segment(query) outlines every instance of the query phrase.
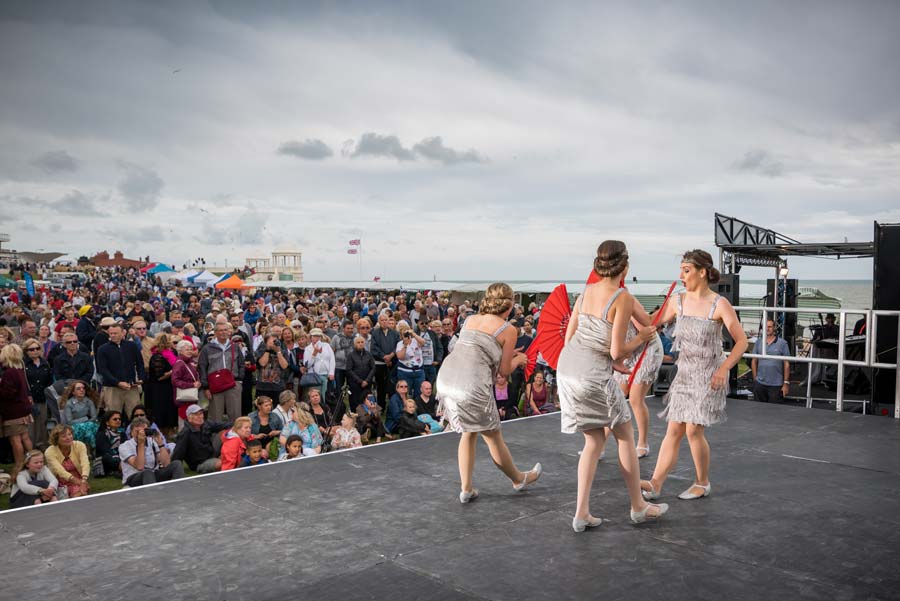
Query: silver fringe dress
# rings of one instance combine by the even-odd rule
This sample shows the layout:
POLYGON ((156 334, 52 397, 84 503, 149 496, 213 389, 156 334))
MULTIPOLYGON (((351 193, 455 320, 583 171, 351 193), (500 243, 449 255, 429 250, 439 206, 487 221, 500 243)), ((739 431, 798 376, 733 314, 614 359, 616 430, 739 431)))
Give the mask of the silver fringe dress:
MULTIPOLYGON (((646 353, 633 383, 640 383, 651 385, 656 382, 663 359, 664 354, 661 340, 658 334, 649 341, 646 353)), ((632 371, 644 347, 642 346, 624 361, 626 367, 632 371)), ((614 371, 614 379, 621 384, 627 384, 630 376, 619 372, 614 371)), ((627 343, 637 335, 637 329, 631 321, 626 336, 627 343)))
POLYGON ((443 410, 444 419, 449 423, 449 429, 458 432, 479 432, 500 429, 500 420, 494 393, 494 379, 498 371, 502 355, 502 346, 496 337, 510 325, 507 321, 493 335, 472 329, 463 329, 451 353, 443 362, 436 381, 436 395, 443 410))
POLYGON ((677 373, 664 400, 666 408, 658 415, 670 422, 688 423, 707 426, 726 421, 726 399, 727 387, 714 391, 710 385, 712 375, 722 364, 726 358, 723 348, 722 323, 712 320, 720 295, 714 299, 707 318, 683 315, 682 294, 677 299, 677 314, 674 335, 673 351, 677 351, 677 373))
POLYGON ((573 336, 561 352, 557 367, 557 375, 561 412, 561 430, 565 433, 581 432, 604 427, 612 427, 631 420, 630 409, 623 393, 613 377, 612 360, 610 353, 612 325, 607 319, 609 309, 622 290, 620 289, 609 300, 602 313, 602 318, 582 312, 578 313, 578 326, 573 336))

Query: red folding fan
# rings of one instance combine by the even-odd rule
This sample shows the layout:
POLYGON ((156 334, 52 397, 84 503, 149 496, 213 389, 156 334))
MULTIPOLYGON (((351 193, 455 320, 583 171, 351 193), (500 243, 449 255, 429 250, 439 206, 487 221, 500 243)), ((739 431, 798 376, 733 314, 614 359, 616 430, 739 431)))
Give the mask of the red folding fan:
POLYGON ((564 339, 571 314, 567 290, 565 284, 561 284, 553 290, 541 310, 536 336, 526 353, 529 359, 525 369, 526 381, 535 369, 537 354, 539 351, 543 357, 552 368, 556 369, 558 359, 564 345, 564 339))

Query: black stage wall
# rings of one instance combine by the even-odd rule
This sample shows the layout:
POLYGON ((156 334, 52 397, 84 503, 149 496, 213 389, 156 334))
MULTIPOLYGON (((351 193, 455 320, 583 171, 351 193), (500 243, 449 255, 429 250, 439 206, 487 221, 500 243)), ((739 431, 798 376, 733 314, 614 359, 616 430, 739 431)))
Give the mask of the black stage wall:
MULTIPOLYGON (((900 224, 880 224, 875 221, 874 228, 873 296, 873 310, 900 310, 900 224)), ((876 357, 878 362, 895 363, 898 357, 897 346, 897 317, 883 317, 878 319, 878 328, 876 344, 876 357)), ((895 371, 888 369, 876 369, 873 378, 873 401, 882 405, 893 405, 895 392, 895 371)))

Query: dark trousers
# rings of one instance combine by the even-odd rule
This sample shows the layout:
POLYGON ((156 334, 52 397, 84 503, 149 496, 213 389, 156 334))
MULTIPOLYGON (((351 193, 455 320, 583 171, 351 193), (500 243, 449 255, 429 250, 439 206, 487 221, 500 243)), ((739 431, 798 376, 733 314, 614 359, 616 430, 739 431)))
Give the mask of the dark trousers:
POLYGON ((376 398, 377 402, 383 411, 386 408, 387 400, 393 392, 393 388, 391 385, 391 369, 387 366, 383 364, 376 364, 375 368, 376 398))
POLYGON ((365 388, 362 388, 359 384, 349 380, 350 402, 350 407, 354 408, 363 403, 367 395, 373 391, 371 384, 365 388))
POLYGON ((510 373, 509 394, 510 401, 517 407, 518 407, 519 398, 523 388, 525 378, 523 368, 519 368, 510 373))
POLYGON ((423 366, 425 376, 425 380, 434 385, 436 379, 437 371, 438 366, 431 365, 423 366))
POLYGON ((370 439, 382 438, 385 434, 385 429, 381 419, 380 415, 368 414, 363 406, 356 406, 355 410, 358 416, 358 429, 361 433, 365 433, 367 429, 370 431, 370 439))
POLYGON ((408 392, 410 398, 419 398, 421 384, 425 379, 425 371, 421 368, 414 370, 408 370, 402 367, 398 367, 397 372, 397 379, 406 381, 409 387, 408 392))
MULTIPOLYGON (((246 416, 254 410, 253 399, 253 386, 255 382, 254 372, 246 372, 243 382, 241 393, 241 415, 246 416)), ((275 405, 279 402, 277 397, 273 399, 275 405)), ((234 420, 230 415, 229 419, 234 420)))
POLYGON ((334 382, 338 393, 339 395, 343 389, 344 384, 347 380, 346 369, 339 369, 335 368, 335 378, 334 382))
POLYGON ((129 487, 135 487, 158 482, 163 482, 174 479, 181 479, 184 475, 182 461, 173 461, 167 466, 158 470, 146 469, 127 478, 126 483, 129 487))
POLYGON ((768 386, 755 381, 753 391, 754 399, 761 402, 772 402, 776 403, 784 401, 780 386, 768 386))
POLYGON ((108 476, 113 474, 115 472, 120 472, 120 459, 118 456, 108 455, 102 455, 101 458, 104 470, 104 474, 108 476))

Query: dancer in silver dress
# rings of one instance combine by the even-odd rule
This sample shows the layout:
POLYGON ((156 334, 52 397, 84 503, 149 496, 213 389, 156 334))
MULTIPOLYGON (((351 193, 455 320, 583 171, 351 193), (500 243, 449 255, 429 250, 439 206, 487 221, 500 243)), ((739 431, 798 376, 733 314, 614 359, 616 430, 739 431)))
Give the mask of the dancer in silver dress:
POLYGON ((477 438, 480 433, 488 446, 493 461, 511 481, 515 490, 521 491, 540 477, 542 468, 539 462, 527 473, 518 470, 500 431, 500 422, 493 390, 494 380, 498 372, 504 377, 527 362, 526 355, 515 350, 517 334, 507 321, 510 312, 513 307, 513 291, 506 283, 495 283, 488 287, 478 315, 467 318, 452 353, 444 360, 436 382, 437 395, 450 429, 462 433, 457 453, 461 482, 460 503, 467 503, 479 496, 472 484, 477 438))
POLYGON ((680 274, 687 292, 676 297, 676 302, 665 307, 660 323, 676 322, 673 349, 679 352, 677 362, 678 370, 665 399, 666 409, 659 415, 668 421, 667 433, 661 445, 653 477, 641 483, 644 497, 649 500, 659 499, 665 479, 677 463, 681 439, 687 435, 696 471, 696 481, 678 497, 687 500, 709 496, 711 489, 709 481, 710 449, 704 433, 706 427, 725 420, 725 402, 728 373, 738 362, 749 345, 737 315, 729 302, 710 290, 709 284, 719 281, 719 272, 713 267, 712 258, 706 251, 692 250, 683 255, 680 274), (724 324, 734 341, 734 346, 726 358, 722 345, 722 328, 724 324))
MULTIPOLYGON (((628 395, 628 400, 634 415, 638 433, 638 441, 636 447, 638 459, 649 456, 650 446, 648 439, 649 423, 649 410, 645 401, 647 393, 656 381, 663 361, 664 354, 662 344, 658 334, 654 334, 647 345, 647 350, 638 372, 635 376, 630 389, 628 387, 629 374, 615 371, 614 376, 624 393, 628 395)), ((642 327, 651 323, 650 317, 636 301, 634 310, 635 314, 629 324, 625 342, 630 342, 638 333, 637 327, 642 327)), ((633 370, 643 349, 643 344, 635 352, 625 359, 624 364, 629 372, 633 370)))
POLYGON ((578 533, 603 522, 590 514, 590 492, 600 454, 606 440, 605 428, 610 427, 618 443, 620 467, 629 493, 632 521, 638 523, 661 516, 667 509, 667 505, 650 505, 641 497, 639 469, 630 414, 624 395, 613 377, 613 362, 624 359, 655 335, 655 327, 649 326, 641 329, 630 342, 626 342, 626 332, 632 316, 634 298, 618 284, 627 273, 629 255, 623 242, 611 240, 601 243, 594 262, 594 269, 602 278, 599 282, 587 285, 584 292, 577 300, 565 336, 566 343, 560 355, 557 367, 561 413, 562 431, 566 433, 583 432, 585 442, 578 466, 578 486, 576 511, 572 528, 578 533))

